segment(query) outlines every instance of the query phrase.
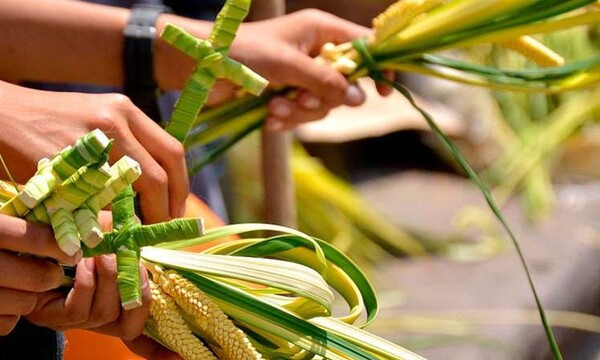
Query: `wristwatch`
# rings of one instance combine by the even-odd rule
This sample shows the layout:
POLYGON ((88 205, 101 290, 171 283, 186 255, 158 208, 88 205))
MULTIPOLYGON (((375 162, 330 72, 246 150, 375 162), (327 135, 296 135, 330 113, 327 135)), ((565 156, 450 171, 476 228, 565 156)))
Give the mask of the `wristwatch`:
POLYGON ((123 53, 124 75, 124 92, 132 101, 138 107, 157 123, 161 121, 160 113, 157 101, 160 93, 153 73, 153 47, 156 34, 156 18, 163 13, 171 13, 170 9, 166 6, 149 4, 137 4, 132 7, 130 18, 124 32, 124 48, 123 53))

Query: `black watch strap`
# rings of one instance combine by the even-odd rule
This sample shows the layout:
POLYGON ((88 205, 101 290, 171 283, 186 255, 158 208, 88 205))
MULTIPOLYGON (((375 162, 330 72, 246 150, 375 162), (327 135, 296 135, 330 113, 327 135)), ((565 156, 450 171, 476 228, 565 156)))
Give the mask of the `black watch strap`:
POLYGON ((157 122, 161 121, 158 103, 158 87, 154 77, 153 50, 154 40, 156 36, 156 20, 159 15, 166 12, 170 12, 169 8, 161 5, 137 4, 132 7, 129 21, 124 31, 124 49, 123 53, 124 73, 125 80, 124 85, 124 92, 132 101, 137 106, 152 119, 157 122))

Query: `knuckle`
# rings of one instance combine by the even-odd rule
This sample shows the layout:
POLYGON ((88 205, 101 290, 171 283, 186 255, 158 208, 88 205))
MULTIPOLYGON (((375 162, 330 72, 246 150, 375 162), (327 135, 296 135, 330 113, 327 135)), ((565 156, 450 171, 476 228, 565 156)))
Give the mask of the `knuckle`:
POLYGON ((106 281, 110 283, 115 283, 117 279, 118 275, 116 260, 113 255, 104 255, 97 259, 96 264, 96 268, 99 277, 106 281))
POLYGON ((300 69, 298 63, 297 58, 298 54, 295 52, 284 49, 281 51, 277 53, 279 53, 278 57, 279 63, 284 64, 289 64, 299 69, 300 69))
POLYGON ((325 103, 330 104, 341 104, 343 101, 346 86, 347 86, 346 82, 344 81, 338 73, 333 72, 329 72, 323 75, 322 80, 322 84, 324 91, 327 95, 324 99, 325 103))
POLYGON ((101 129, 106 132, 110 132, 118 128, 119 122, 119 116, 117 112, 113 109, 106 106, 102 106, 97 109, 92 115, 92 119, 91 120, 94 127, 101 129))
POLYGON ((104 309, 95 314, 93 318, 97 320, 98 326, 99 326, 115 322, 119 317, 120 315, 120 309, 117 303, 117 306, 113 306, 109 308, 104 309))
POLYGON ((123 328, 121 330, 121 337, 127 340, 132 340, 139 336, 142 332, 143 328, 143 323, 139 324, 129 324, 123 328))
POLYGON ((170 138, 169 143, 167 147, 167 151, 170 156, 174 159, 180 159, 184 158, 185 154, 185 149, 183 145, 179 141, 174 138, 170 138))
POLYGON ((158 166, 154 166, 154 167, 146 171, 146 176, 150 190, 156 193, 162 191, 167 188, 168 182, 168 176, 165 170, 158 166))
POLYGON ((110 106, 116 109, 123 110, 129 109, 134 107, 134 106, 131 100, 126 96, 122 94, 118 93, 113 93, 109 94, 106 94, 107 100, 108 101, 110 106))
POLYGON ((129 98, 122 94, 112 93, 110 94, 103 94, 104 106, 98 107, 98 110, 94 112, 92 121, 96 127, 106 131, 118 130, 124 117, 124 115, 129 109, 133 107, 133 104, 129 98))

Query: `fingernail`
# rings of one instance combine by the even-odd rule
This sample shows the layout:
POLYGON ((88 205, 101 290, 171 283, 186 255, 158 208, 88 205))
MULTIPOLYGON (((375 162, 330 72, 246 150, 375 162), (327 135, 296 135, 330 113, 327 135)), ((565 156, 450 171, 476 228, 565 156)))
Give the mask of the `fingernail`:
POLYGON ((277 131, 281 131, 284 127, 284 123, 281 121, 277 119, 268 119, 267 122, 266 127, 268 131, 277 132, 277 131))
POLYGON ((322 104, 321 100, 314 96, 308 95, 304 97, 303 97, 301 101, 301 105, 305 108, 309 110, 316 110, 320 108, 322 104))
POLYGON ((74 264, 75 264, 79 263, 83 256, 83 254, 81 250, 77 252, 74 256, 74 264))
POLYGON ((363 103, 365 99, 365 96, 363 92, 358 87, 354 85, 351 85, 347 87, 345 94, 345 99, 344 103, 348 105, 358 105, 363 103))
POLYGON ((274 105, 272 109, 272 114, 278 117, 287 117, 291 115, 292 111, 291 107, 287 104, 281 103, 277 103, 279 104, 274 105))

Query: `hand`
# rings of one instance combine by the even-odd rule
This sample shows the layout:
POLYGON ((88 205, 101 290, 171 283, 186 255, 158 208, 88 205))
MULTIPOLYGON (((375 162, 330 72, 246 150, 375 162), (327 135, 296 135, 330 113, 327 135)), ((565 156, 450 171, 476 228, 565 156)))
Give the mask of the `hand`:
POLYGON ((21 316, 30 314, 36 306, 38 298, 41 293, 59 287, 63 278, 62 268, 53 259, 66 264, 75 264, 81 257, 81 252, 70 258, 60 250, 50 228, 32 223, 16 218, 0 215, 0 336, 10 333, 21 316), (16 253, 25 253, 35 255, 44 258, 39 258, 22 255, 16 253))
POLYGON ((64 330, 74 328, 91 330, 113 336, 129 339, 134 339, 140 335, 148 315, 150 300, 150 292, 146 270, 141 267, 143 304, 140 308, 126 311, 122 309, 116 280, 117 274, 116 260, 114 255, 105 255, 94 258, 88 258, 81 260, 77 266, 73 287, 67 293, 59 290, 46 292, 38 295, 37 303, 33 311, 27 315, 27 319, 34 324, 51 328, 57 330, 64 330))
POLYGON ((63 291, 49 291, 38 295, 37 303, 34 309, 27 315, 27 319, 34 324, 51 328, 56 330, 79 329, 85 329, 116 337, 120 337, 129 348, 137 354, 149 359, 159 359, 180 360, 179 356, 142 334, 143 328, 147 318, 151 299, 146 270, 141 266, 143 306, 132 310, 122 310, 117 284, 116 261, 114 255, 105 255, 94 258, 87 258, 80 261, 76 271, 73 288, 67 293, 63 291))
POLYGON ((113 162, 127 154, 140 163, 143 174, 134 184, 134 189, 139 192, 141 209, 145 222, 153 223, 184 215, 185 201, 189 191, 188 176, 186 168, 183 147, 177 140, 169 135, 128 100, 125 96, 117 94, 100 94, 62 93, 34 90, 0 82, 0 116, 3 120, 0 135, 0 150, 11 172, 18 182, 24 182, 33 175, 38 159, 51 156, 95 128, 99 128, 116 141, 108 159, 113 162))
MULTIPOLYGON (((273 98, 269 105, 270 115, 267 119, 266 128, 274 131, 290 129, 301 123, 323 118, 331 109, 341 105, 357 106, 365 102, 365 94, 354 84, 349 83, 343 75, 330 67, 316 62, 313 57, 318 55, 322 45, 328 42, 341 43, 353 40, 359 37, 369 35, 369 29, 318 10, 302 10, 279 18, 242 24, 232 45, 229 55, 244 64, 269 80, 272 86, 299 88, 297 95, 293 100, 281 96, 273 98)), ((193 67, 193 61, 164 42, 157 39, 155 51, 156 74, 160 86, 165 89, 181 88, 193 67)), ((201 38, 206 38, 211 24, 166 14, 159 17, 157 28, 161 29, 167 23, 174 23, 201 38)), ((209 97, 207 105, 212 106, 231 99, 235 94, 237 87, 228 81, 217 81, 209 97)), ((381 95, 388 95, 392 91, 387 87, 377 87, 381 95)))
MULTIPOLYGON (((291 86, 299 88, 298 96, 293 100, 282 97, 276 97, 269 103, 270 115, 267 119, 266 128, 272 130, 287 130, 303 122, 320 119, 326 116, 331 109, 341 105, 357 106, 365 102, 365 95, 356 85, 348 82, 342 74, 326 65, 318 64, 312 57, 317 56, 323 44, 330 42, 338 44, 350 41, 362 36, 368 36, 371 30, 324 12, 316 10, 304 10, 270 20, 243 24, 238 32, 238 36, 231 49, 231 56, 237 59, 268 79, 273 86, 291 86)), ((385 95, 390 94, 390 88, 379 87, 380 94, 385 95)))

